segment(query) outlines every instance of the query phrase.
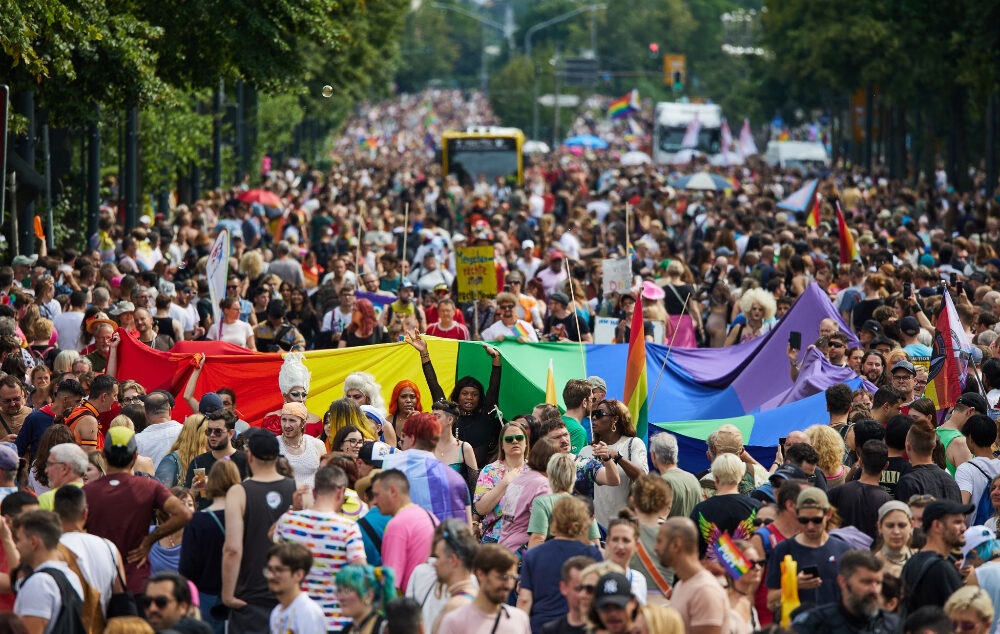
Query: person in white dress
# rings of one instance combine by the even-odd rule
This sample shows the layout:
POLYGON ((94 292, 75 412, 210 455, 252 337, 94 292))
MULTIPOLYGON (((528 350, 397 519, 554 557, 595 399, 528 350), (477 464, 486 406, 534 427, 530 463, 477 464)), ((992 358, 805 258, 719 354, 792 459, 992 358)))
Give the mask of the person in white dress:
POLYGON ((313 477, 320 464, 320 457, 327 453, 325 445, 322 441, 315 437, 305 434, 305 428, 309 413, 304 404, 296 402, 284 403, 281 412, 281 433, 278 437, 280 454, 286 457, 293 470, 296 483, 299 487, 305 486, 312 487, 313 477))

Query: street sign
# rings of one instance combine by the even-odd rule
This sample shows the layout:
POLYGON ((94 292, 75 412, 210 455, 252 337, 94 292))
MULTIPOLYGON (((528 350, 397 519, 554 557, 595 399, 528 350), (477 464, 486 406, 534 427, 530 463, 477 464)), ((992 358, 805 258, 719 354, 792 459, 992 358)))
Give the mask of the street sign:
POLYGON ((664 55, 663 63, 664 84, 672 87, 675 92, 679 92, 683 91, 686 80, 686 56, 681 54, 664 55))
POLYGON ((580 102, 579 96, 570 94, 559 94, 557 100, 555 95, 548 94, 539 97, 538 102, 541 105, 547 107, 553 107, 558 102, 559 107, 577 107, 580 102))
POLYGON ((562 77, 566 86, 589 86, 596 83, 598 75, 598 60, 594 58, 567 58, 563 60, 563 70, 562 77))

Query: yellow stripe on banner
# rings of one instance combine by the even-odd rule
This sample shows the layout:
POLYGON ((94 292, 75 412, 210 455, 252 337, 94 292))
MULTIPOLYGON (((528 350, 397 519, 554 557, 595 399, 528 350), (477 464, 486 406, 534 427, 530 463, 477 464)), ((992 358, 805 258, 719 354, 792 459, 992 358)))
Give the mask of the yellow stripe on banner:
MULTIPOLYGON (((305 353, 305 365, 312 375, 309 395, 306 403, 308 410, 321 417, 327 410, 331 402, 344 396, 343 388, 346 377, 353 372, 363 371, 372 374, 379 385, 388 410, 393 388, 400 380, 411 380, 419 386, 423 410, 429 411, 431 400, 430 391, 425 380, 417 351, 407 343, 397 342, 388 344, 331 350, 310 351, 305 353)), ((423 337, 428 344, 428 350, 440 385, 447 398, 454 386, 459 346, 459 341, 429 337, 423 337)))

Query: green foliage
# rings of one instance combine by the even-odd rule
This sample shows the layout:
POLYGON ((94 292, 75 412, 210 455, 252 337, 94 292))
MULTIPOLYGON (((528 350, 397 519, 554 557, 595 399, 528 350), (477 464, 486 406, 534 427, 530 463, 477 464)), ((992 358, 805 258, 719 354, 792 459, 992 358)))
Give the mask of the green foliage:
POLYGON ((302 122, 305 112, 299 102, 299 97, 292 94, 280 94, 272 96, 265 96, 261 98, 258 111, 259 141, 260 148, 283 149, 293 144, 293 128, 302 122))
POLYGON ((199 102, 207 102, 212 98, 209 92, 186 94, 167 89, 151 104, 140 112, 139 131, 139 145, 141 152, 142 183, 147 193, 159 192, 171 186, 171 182, 177 170, 186 168, 192 164, 208 165, 203 149, 210 147, 212 130, 212 117, 198 114, 197 109, 199 102))
POLYGON ((428 2, 424 2, 418 9, 407 14, 401 39, 399 65, 396 75, 397 88, 404 92, 416 92, 433 80, 441 81, 451 79, 452 69, 459 55, 459 46, 450 35, 451 27, 449 20, 467 19, 456 14, 447 14, 444 10, 436 9, 428 2))

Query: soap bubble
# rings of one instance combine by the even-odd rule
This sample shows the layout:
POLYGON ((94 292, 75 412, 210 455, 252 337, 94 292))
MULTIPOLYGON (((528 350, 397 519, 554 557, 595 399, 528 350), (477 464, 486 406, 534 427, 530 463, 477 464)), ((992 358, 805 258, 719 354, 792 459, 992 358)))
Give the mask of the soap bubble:
POLYGON ((330 98, 333 93, 333 87, 330 85, 324 85, 322 89, 322 96, 325 98, 330 98))

